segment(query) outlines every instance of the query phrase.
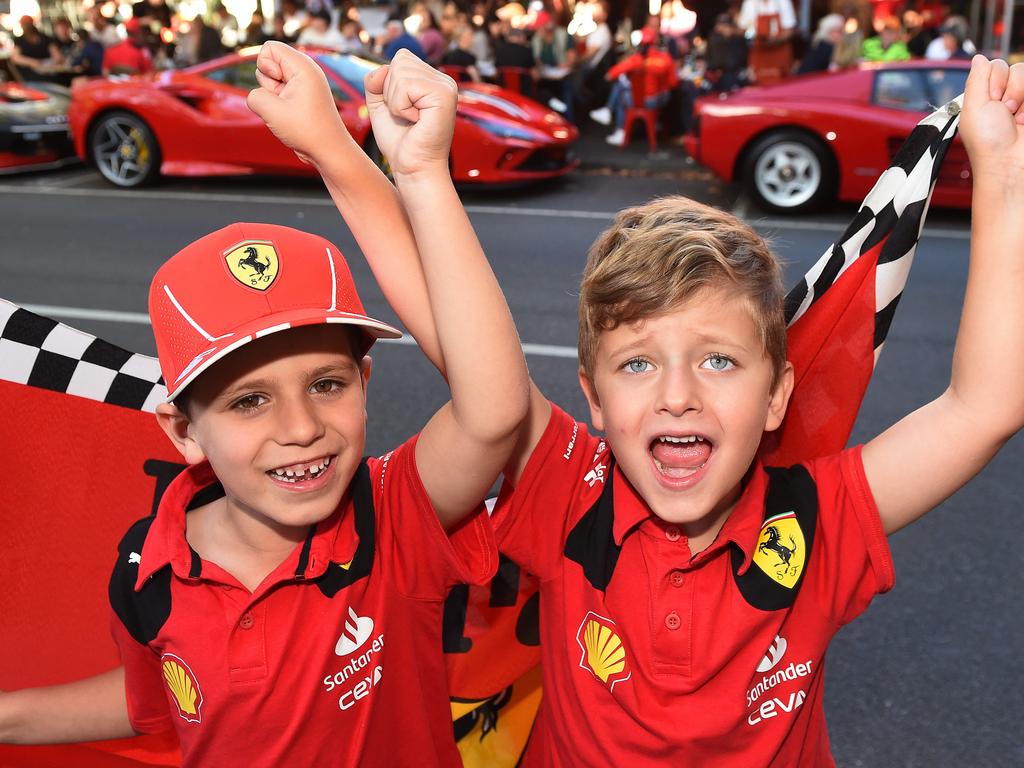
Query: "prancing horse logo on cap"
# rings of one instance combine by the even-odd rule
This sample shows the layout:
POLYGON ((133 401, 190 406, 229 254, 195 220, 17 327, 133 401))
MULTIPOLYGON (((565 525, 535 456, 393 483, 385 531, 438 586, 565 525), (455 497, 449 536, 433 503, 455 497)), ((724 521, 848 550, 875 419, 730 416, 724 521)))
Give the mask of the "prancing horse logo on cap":
POLYGON ((279 273, 279 258, 273 244, 267 241, 245 241, 224 254, 226 265, 231 275, 243 285, 264 292, 273 284, 279 273))

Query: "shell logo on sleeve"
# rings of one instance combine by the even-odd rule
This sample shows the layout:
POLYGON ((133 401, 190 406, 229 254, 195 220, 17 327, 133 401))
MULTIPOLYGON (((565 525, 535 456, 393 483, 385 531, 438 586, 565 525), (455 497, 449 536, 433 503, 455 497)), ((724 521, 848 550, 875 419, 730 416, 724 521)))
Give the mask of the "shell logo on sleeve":
POLYGON ((194 674, 187 663, 175 654, 165 653, 161 658, 161 664, 164 679, 178 708, 179 716, 188 722, 200 723, 203 698, 198 682, 194 674))
POLYGON ((616 631, 614 622, 591 611, 584 618, 577 632, 576 639, 582 651, 579 666, 588 671, 609 688, 610 692, 616 684, 628 680, 631 674, 624 645, 616 631))
POLYGON ((232 276, 244 286, 260 291, 265 291, 273 284, 279 272, 280 262, 276 249, 272 243, 265 241, 245 241, 224 254, 226 265, 232 276))
POLYGON ((790 511, 785 513, 773 516, 764 521, 753 557, 753 562, 772 579, 786 588, 792 589, 799 579, 806 557, 806 546, 804 536, 794 512, 790 511))

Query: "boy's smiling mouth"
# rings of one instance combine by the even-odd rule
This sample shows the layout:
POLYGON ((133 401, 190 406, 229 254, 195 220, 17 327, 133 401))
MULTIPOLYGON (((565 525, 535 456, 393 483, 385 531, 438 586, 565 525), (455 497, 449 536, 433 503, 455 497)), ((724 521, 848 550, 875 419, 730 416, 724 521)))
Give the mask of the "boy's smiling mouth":
POLYGON ((697 434, 688 434, 684 435, 661 435, 652 440, 649 449, 654 464, 661 478, 668 481, 684 481, 694 477, 705 465, 713 452, 713 444, 707 437, 697 434))
POLYGON ((289 484, 301 484, 305 485, 324 476, 332 465, 334 455, 318 457, 311 461, 297 463, 276 468, 266 472, 273 480, 289 484))

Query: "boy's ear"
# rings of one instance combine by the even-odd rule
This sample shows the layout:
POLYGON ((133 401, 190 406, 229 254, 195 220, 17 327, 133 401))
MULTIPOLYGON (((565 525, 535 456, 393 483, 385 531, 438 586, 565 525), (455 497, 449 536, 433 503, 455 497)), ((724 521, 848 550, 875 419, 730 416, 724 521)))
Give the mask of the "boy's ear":
POLYGON ((604 431, 603 416, 598 394, 592 380, 581 366, 578 370, 578 376, 581 388, 588 403, 591 415, 591 424, 596 431, 604 431))
POLYGON ((785 416, 793 389, 795 378, 793 365, 787 360, 770 395, 768 414, 764 431, 774 431, 780 427, 785 416))
POLYGON ((161 403, 156 406, 156 417, 159 425, 190 466, 205 461, 206 455, 191 434, 191 422, 187 415, 176 406, 170 403, 161 403))
POLYGON ((372 371, 372 357, 368 355, 365 355, 360 362, 360 374, 364 391, 365 392, 368 387, 372 371))

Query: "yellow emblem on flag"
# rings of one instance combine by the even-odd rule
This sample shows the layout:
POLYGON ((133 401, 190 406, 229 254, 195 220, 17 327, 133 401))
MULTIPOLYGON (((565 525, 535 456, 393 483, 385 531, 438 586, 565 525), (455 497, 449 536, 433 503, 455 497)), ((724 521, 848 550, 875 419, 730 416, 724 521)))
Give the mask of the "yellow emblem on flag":
POLYGON ((804 536, 794 512, 789 512, 773 516, 763 523, 757 545, 753 557, 753 562, 771 578, 786 588, 792 589, 801 575, 807 554, 804 536))
POLYGON ((588 670, 611 690, 616 683, 624 681, 632 675, 627 664, 625 648, 619 636, 615 631, 615 623, 609 619, 599 616, 593 612, 589 612, 580 625, 576 638, 582 652, 579 664, 581 668, 588 670))
POLYGON ((203 698, 197 681, 189 666, 179 657, 172 654, 164 654, 161 658, 163 676, 174 699, 181 717, 188 722, 200 723, 203 698))
POLYGON ((246 241, 224 254, 227 266, 233 277, 245 286, 264 292, 274 283, 279 271, 279 257, 272 243, 265 241, 246 241))

